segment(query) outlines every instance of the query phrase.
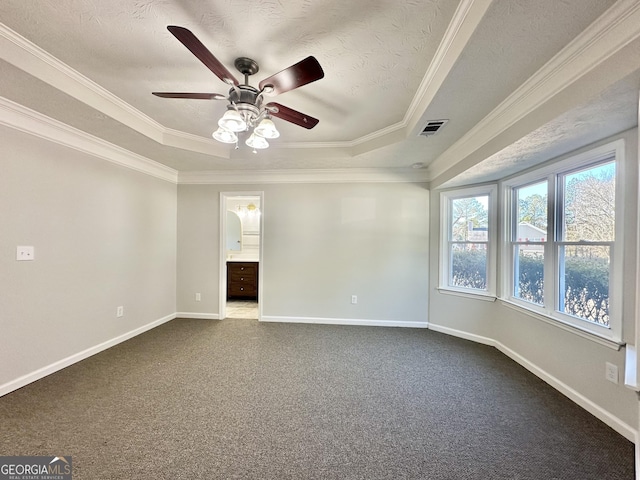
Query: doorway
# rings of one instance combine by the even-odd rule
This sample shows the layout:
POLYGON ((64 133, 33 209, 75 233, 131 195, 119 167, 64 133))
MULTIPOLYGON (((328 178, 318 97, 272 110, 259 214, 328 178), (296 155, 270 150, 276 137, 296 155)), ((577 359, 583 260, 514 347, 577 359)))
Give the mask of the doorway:
POLYGON ((262 268, 263 192, 222 192, 221 196, 220 229, 221 233, 220 284, 220 308, 219 319, 252 319, 259 320, 261 315, 262 279, 262 268))

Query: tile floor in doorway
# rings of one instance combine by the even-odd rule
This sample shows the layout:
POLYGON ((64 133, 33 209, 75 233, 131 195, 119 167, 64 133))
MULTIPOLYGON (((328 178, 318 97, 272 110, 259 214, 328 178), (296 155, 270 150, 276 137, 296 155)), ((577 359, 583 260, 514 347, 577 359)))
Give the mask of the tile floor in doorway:
POLYGON ((249 319, 258 319, 258 302, 254 300, 227 300, 226 309, 226 318, 249 319))

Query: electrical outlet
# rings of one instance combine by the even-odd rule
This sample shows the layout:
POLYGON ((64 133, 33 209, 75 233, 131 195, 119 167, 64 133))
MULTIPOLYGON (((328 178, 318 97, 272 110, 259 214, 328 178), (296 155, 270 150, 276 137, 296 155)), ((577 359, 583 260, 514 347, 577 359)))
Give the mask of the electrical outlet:
POLYGON ((200 302, 201 300, 201 293, 197 292, 199 293, 195 293, 195 300, 196 302, 200 302))
POLYGON ((119 317, 123 317, 124 313, 124 308, 123 306, 119 306, 117 307, 116 316, 119 317))
POLYGON ((358 298, 357 300, 357 295, 352 295, 351 298, 351 304, 357 304, 358 298))
POLYGON ((31 261, 35 259, 34 246, 17 246, 16 255, 16 261, 31 261))
POLYGON ((615 384, 618 384, 619 380, 618 375, 618 369, 617 365, 612 364, 608 362, 606 362, 605 367, 605 379, 615 384))

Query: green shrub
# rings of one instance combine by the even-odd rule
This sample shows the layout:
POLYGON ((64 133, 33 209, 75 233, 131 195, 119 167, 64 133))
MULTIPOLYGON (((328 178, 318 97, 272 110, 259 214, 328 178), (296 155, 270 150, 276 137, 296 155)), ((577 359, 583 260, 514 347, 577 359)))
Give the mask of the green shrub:
POLYGON ((486 252, 479 250, 455 250, 453 254, 452 263, 452 284, 457 287, 480 289, 486 289, 486 252))
MULTIPOLYGON (((564 312, 571 315, 604 325, 609 325, 609 265, 606 259, 601 258, 575 257, 565 257, 564 292, 564 312)), ((452 285, 468 288, 486 289, 486 255, 484 251, 468 250, 458 250, 453 253, 452 264, 452 285)), ((520 255, 519 260, 519 298, 537 304, 543 304, 544 298, 544 286, 543 257, 538 255, 520 255)))

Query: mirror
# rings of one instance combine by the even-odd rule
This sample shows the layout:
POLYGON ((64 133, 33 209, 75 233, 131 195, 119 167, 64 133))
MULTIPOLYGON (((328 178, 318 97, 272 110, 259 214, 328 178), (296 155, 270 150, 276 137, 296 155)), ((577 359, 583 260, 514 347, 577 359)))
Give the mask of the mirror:
POLYGON ((226 246, 227 250, 232 251, 242 251, 242 228, 241 221, 239 217, 235 212, 228 210, 227 213, 226 238, 226 246))

